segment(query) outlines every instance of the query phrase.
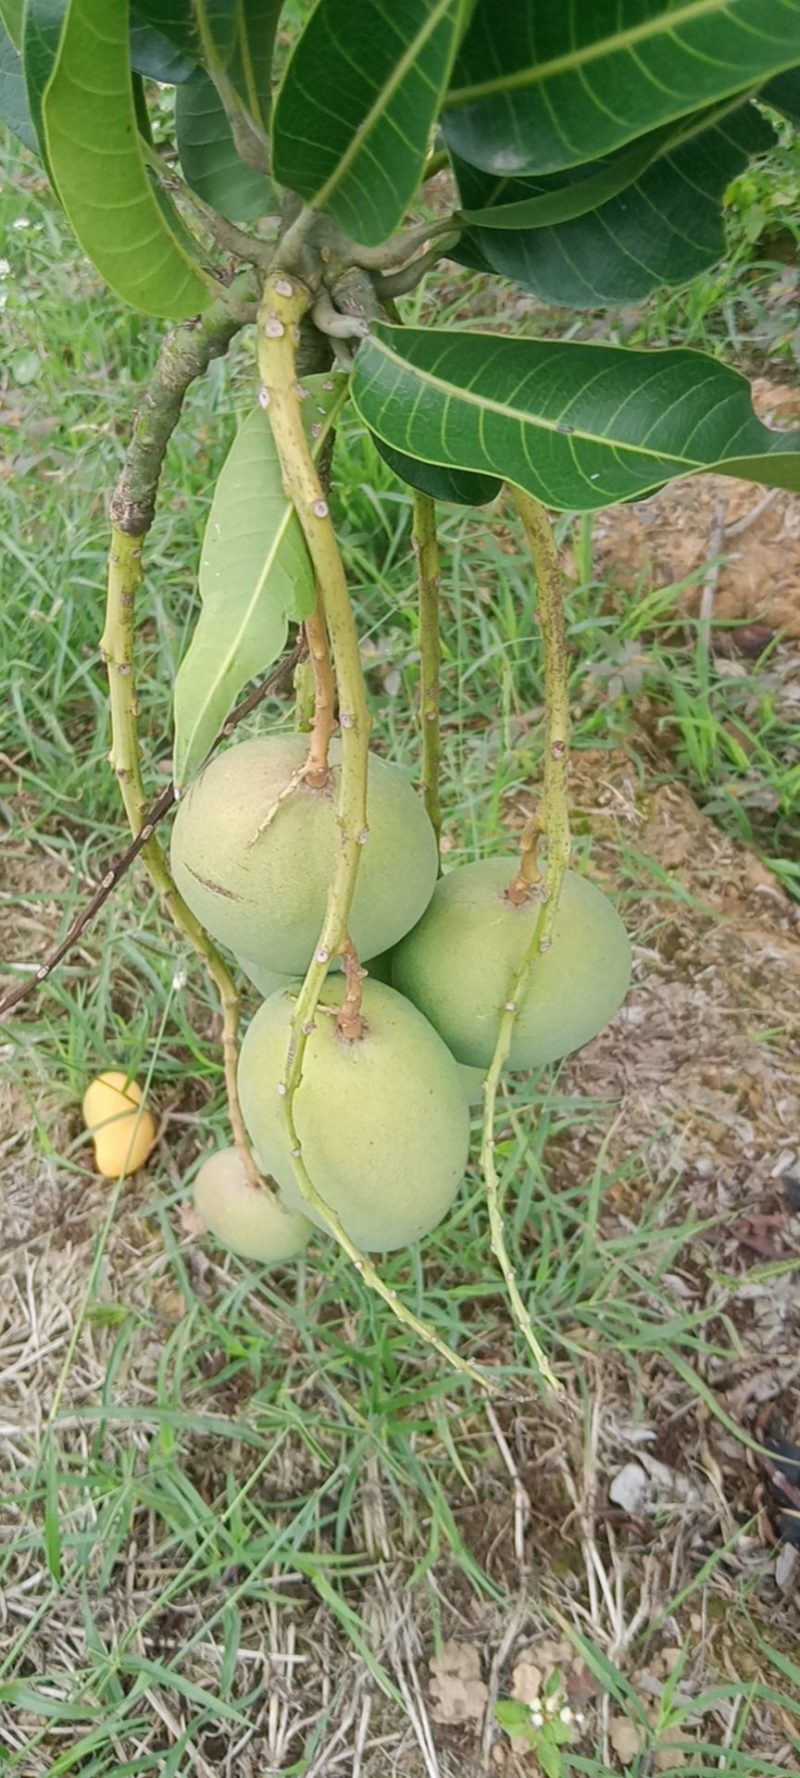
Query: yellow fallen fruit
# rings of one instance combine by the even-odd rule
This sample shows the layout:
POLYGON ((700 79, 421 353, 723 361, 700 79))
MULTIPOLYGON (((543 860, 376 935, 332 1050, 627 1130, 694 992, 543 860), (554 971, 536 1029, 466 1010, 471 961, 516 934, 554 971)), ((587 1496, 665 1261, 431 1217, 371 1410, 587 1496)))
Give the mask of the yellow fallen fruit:
POLYGON ((144 1165, 156 1141, 156 1122, 149 1110, 145 1109, 142 1091, 136 1082, 128 1079, 124 1072, 111 1070, 100 1075, 87 1087, 82 1104, 83 1119, 94 1144, 96 1168, 102 1176, 112 1179, 135 1172, 144 1165))

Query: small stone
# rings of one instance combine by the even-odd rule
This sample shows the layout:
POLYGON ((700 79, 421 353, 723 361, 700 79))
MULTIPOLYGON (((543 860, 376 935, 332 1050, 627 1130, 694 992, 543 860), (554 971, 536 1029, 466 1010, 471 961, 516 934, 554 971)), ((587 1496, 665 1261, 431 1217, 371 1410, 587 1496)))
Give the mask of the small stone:
POLYGON ((800 1564, 800 1551, 796 1545, 784 1543, 781 1548, 776 1561, 775 1570, 775 1583, 779 1590, 784 1593, 793 1592, 800 1579, 797 1568, 800 1564))
POLYGON ((689 1749, 693 1745, 692 1738, 677 1726, 665 1731, 662 1744, 656 1751, 654 1757, 654 1767, 656 1772, 672 1773, 686 1767, 688 1755, 684 1749, 689 1749))
POLYGON ((636 1514, 642 1510, 647 1496, 648 1484, 647 1474, 641 1465, 630 1461, 613 1478, 609 1487, 609 1497, 613 1504, 630 1514, 636 1514))
POLYGON ((614 1715, 609 1722, 609 1740, 623 1765, 629 1766, 636 1760, 642 1749, 644 1738, 643 1730, 626 1718, 614 1715))
POLYGON ((514 1666, 511 1693, 512 1698, 530 1706, 540 1699, 544 1676, 541 1668, 531 1660, 523 1658, 514 1666))

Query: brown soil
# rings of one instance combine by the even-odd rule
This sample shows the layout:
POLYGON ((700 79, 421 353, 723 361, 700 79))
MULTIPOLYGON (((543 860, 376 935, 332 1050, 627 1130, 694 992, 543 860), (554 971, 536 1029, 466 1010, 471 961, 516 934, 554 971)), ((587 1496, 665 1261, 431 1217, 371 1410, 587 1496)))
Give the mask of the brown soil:
MULTIPOLYGON (((593 531, 596 571, 622 590, 692 582, 682 595, 686 609, 695 612, 700 608, 704 585, 709 585, 709 608, 716 618, 760 626, 770 632, 800 637, 800 503, 794 495, 779 491, 766 495, 763 489, 726 476, 705 475, 677 481, 649 500, 610 509, 596 518, 593 531), (708 557, 721 558, 718 574, 708 566, 708 557)), ((764 422, 777 427, 796 424, 800 413, 800 390, 760 379, 753 386, 754 404, 764 422)))

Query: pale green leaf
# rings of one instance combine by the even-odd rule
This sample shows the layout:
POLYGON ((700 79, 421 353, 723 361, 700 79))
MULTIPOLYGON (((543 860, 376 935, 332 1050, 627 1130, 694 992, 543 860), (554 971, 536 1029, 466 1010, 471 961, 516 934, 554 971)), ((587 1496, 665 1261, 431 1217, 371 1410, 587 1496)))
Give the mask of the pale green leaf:
POLYGON ((42 117, 50 167, 56 190, 79 243, 112 289, 132 305, 151 314, 177 320, 203 310, 212 297, 211 280, 205 281, 185 245, 186 233, 170 206, 157 196, 146 169, 137 128, 129 61, 127 0, 70 0, 55 62, 42 95, 42 117))
POLYGON ((15 48, 19 51, 22 39, 23 17, 23 6, 24 0, 0 0, 0 22, 15 48))
MULTIPOLYGON (((248 416, 234 441, 218 480, 204 536, 199 573, 201 610, 193 636, 177 676, 174 694, 175 740, 174 779, 182 787, 202 763, 243 685, 272 665, 284 646, 289 619, 299 621, 314 607, 314 576, 298 519, 285 496, 268 414, 259 407, 248 416)), ((339 375, 306 378, 302 415, 314 457, 320 456, 346 394, 346 380, 339 375)))

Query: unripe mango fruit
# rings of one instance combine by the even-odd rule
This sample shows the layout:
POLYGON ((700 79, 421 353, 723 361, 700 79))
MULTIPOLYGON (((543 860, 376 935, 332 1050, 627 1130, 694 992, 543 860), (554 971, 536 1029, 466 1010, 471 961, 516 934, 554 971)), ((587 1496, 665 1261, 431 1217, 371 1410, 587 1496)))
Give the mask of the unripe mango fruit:
MULTIPOLYGON (((258 990, 264 999, 268 998, 274 993, 290 987, 296 980, 295 976, 268 969, 244 957, 238 957, 237 962, 242 973, 258 990)), ((364 963, 364 967, 372 978, 389 983, 391 970, 391 953, 386 952, 364 963)))
MULTIPOLYGON (((518 866, 515 859, 493 858, 458 867, 439 881, 432 901, 416 928, 396 947, 392 969, 393 984, 427 1016, 460 1063, 487 1069, 493 1056, 501 1015, 542 908, 538 898, 515 907, 504 893, 518 866)), ((512 1069, 538 1068, 584 1045, 610 1021, 624 999, 630 981, 631 960, 628 936, 612 904, 592 882, 569 871, 564 879, 549 949, 535 957, 527 988, 516 1016, 508 1065, 512 1069)))
POLYGON ((459 1064, 459 1070, 462 1081, 462 1085, 470 1105, 483 1104, 483 1091, 486 1074, 485 1068, 463 1064, 459 1064))
MULTIPOLYGON (((300 783, 275 810, 277 800, 306 758, 307 738, 293 733, 252 738, 214 756, 193 782, 178 808, 171 841, 172 870, 181 894, 212 936, 251 964, 290 975, 304 972, 311 960, 323 920, 328 892, 342 846, 337 817, 341 748, 337 740, 331 744, 332 781, 321 791, 300 783), (259 833, 271 810, 276 812, 259 833)), ((390 948, 419 918, 433 893, 437 870, 437 845, 424 805, 400 770, 370 753, 368 773, 368 834, 363 846, 349 929, 358 954, 367 957, 390 948)))
MULTIPOLYGON (((345 992, 342 977, 328 976, 305 1050, 302 1077, 294 1099, 294 1116, 304 1162, 314 1186, 339 1217, 352 1240, 363 1250, 384 1251, 403 1247, 427 1234, 449 1210, 465 1171, 469 1145, 469 1111, 457 1064, 426 1019, 390 987, 368 978, 363 989, 364 1036, 349 1042, 337 1030, 335 1014, 345 992)), ((277 1180, 288 1209, 304 1212, 323 1228, 324 1220, 304 1201, 294 1170, 279 1087, 284 1071, 293 1005, 291 994, 275 995, 258 1010, 242 1043, 239 1066, 240 1104, 259 1164, 277 1180)))
POLYGON ((296 978, 291 974, 286 974, 265 967, 244 957, 238 956, 236 960, 242 973, 259 992, 263 998, 269 998, 272 994, 288 987, 296 978))
POLYGON ((152 1114, 144 1106, 143 1094, 138 1084, 120 1071, 110 1070, 99 1075, 87 1088, 82 1101, 82 1113, 86 1127, 93 1140, 96 1168, 101 1175, 110 1179, 134 1173, 144 1165, 155 1143, 157 1127, 152 1114))
POLYGON ((281 1206, 276 1195, 267 1188, 259 1190, 250 1183, 240 1150, 230 1146, 210 1156, 200 1167, 193 1185, 194 1205, 205 1226, 220 1243, 240 1257, 265 1263, 277 1264, 291 1259, 305 1247, 312 1232, 312 1225, 305 1215, 290 1213, 281 1206))

